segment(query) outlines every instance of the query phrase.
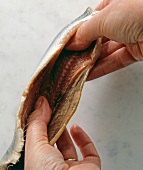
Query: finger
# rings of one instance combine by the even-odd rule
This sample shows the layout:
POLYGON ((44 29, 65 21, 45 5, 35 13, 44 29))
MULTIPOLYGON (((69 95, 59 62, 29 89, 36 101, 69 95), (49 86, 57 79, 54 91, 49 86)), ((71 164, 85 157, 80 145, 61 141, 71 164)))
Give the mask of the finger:
POLYGON ((97 10, 101 10, 107 6, 110 2, 112 0, 102 0, 96 7, 95 9, 97 10))
POLYGON ((109 41, 105 43, 102 45, 102 51, 99 58, 100 59, 104 58, 108 56, 119 49, 125 46, 124 44, 118 43, 114 41, 109 41))
POLYGON ((59 139, 58 138, 57 145, 58 149, 59 149, 63 156, 65 160, 70 159, 75 159, 77 160, 78 158, 76 150, 71 138, 66 128, 65 130, 59 139))
POLYGON ((96 14, 94 17, 87 21, 82 24, 78 29, 76 33, 66 46, 67 49, 70 50, 75 50, 77 51, 85 49, 95 40, 100 37, 102 37, 106 34, 104 32, 106 29, 106 25, 104 23, 106 19, 107 13, 109 13, 109 4, 107 7, 97 13, 96 14), (103 28, 104 25, 104 30, 103 28))
POLYGON ((29 148, 36 143, 39 143, 37 142, 42 141, 48 143, 47 130, 47 125, 50 120, 51 116, 51 111, 48 103, 46 99, 47 98, 40 96, 35 105, 35 110, 30 116, 28 122, 28 124, 26 136, 26 141, 27 149, 29 146, 29 148))
POLYGON ((75 125, 71 127, 71 134, 75 142, 79 148, 83 156, 83 158, 92 157, 98 157, 99 159, 99 155, 93 143, 86 133, 85 133, 79 126, 75 125))
POLYGON ((91 80, 102 76, 115 71, 125 67, 136 62, 136 61, 132 55, 130 54, 126 48, 127 47, 124 47, 116 51, 107 57, 102 59, 97 62, 89 74, 88 78, 87 79, 87 80, 91 80))
POLYGON ((33 112, 29 118, 28 123, 27 134, 26 138, 25 153, 25 169, 40 169, 48 166, 48 169, 56 169, 60 164, 61 169, 67 169, 67 167, 68 165, 64 162, 62 154, 52 146, 49 143, 48 145, 47 126, 50 120, 51 115, 51 111, 48 102, 45 97, 40 97, 36 103, 35 107, 35 111, 33 112))
POLYGON ((131 43, 126 45, 127 48, 131 55, 138 61, 143 61, 143 42, 140 42, 136 43, 131 43))

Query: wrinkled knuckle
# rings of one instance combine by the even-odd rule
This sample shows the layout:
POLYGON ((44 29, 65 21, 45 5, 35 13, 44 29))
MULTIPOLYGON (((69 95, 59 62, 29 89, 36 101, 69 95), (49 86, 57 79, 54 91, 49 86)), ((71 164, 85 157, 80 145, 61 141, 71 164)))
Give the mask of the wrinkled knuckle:
POLYGON ((141 41, 139 42, 143 41, 143 26, 139 26, 138 31, 136 31, 135 41, 136 40, 137 41, 141 41))
MULTIPOLYGON (((130 19, 127 20, 127 18, 122 25, 121 28, 121 36, 123 40, 123 42, 128 43, 135 42, 135 32, 133 31, 134 29, 132 25, 134 25, 130 23, 130 19)), ((119 35, 120 37, 120 34, 119 35)), ((121 41, 122 43, 122 40, 121 41)))
POLYGON ((133 24, 130 24, 130 28, 132 29, 132 37, 134 37, 135 42, 142 42, 143 40, 143 23, 141 18, 139 17, 141 16, 136 17, 136 16, 130 18, 131 21, 129 21, 133 24))
POLYGON ((137 43, 135 42, 143 41, 143 24, 139 22, 137 22, 134 18, 134 20, 131 18, 128 19, 130 20, 125 23, 126 27, 126 35, 128 35, 128 42, 137 43))

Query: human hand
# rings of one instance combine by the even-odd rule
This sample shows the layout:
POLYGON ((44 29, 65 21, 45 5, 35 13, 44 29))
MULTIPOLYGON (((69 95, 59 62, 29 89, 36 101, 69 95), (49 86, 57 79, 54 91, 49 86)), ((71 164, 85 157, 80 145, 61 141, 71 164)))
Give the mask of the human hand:
POLYGON ((104 37, 103 40, 103 49, 101 55, 95 64, 89 75, 87 80, 89 80, 97 78, 114 71, 127 66, 137 61, 143 61, 143 9, 142 11, 143 1, 141 0, 103 0, 96 8, 99 12, 91 19, 81 25, 77 31, 75 35, 70 41, 67 46, 67 49, 72 50, 80 50, 84 49, 89 46, 90 43, 100 37, 104 37))
POLYGON ((49 107, 49 105, 45 97, 40 97, 37 101, 35 105, 35 111, 31 114, 29 118, 26 136, 25 155, 25 170, 75 170, 79 169, 86 170, 100 170, 100 159, 94 145, 90 139, 87 135, 80 127, 76 125, 72 126, 70 132, 75 142, 79 148, 83 156, 83 160, 77 162, 78 158, 75 147, 73 143, 67 130, 65 130, 57 142, 57 148, 54 147, 48 144, 47 127, 48 124, 50 120, 51 115, 51 111, 49 107))

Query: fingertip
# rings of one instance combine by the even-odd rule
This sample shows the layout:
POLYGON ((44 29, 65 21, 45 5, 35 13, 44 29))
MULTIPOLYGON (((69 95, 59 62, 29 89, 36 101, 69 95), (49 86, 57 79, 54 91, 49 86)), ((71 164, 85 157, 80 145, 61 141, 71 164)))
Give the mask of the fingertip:
POLYGON ((79 125, 75 124, 71 126, 70 131, 71 132, 76 132, 78 128, 78 126, 79 125))
POLYGON ((76 36, 76 35, 72 38, 71 39, 68 43, 65 48, 68 50, 80 51, 85 49, 90 45, 89 41, 88 44, 86 41, 85 43, 83 39, 83 41, 78 40, 76 36))
POLYGON ((101 70, 100 64, 99 66, 95 67, 93 67, 93 68, 90 72, 86 80, 86 81, 90 81, 98 78, 102 76, 103 76, 103 70, 101 70))
POLYGON ((43 96, 40 96, 37 100, 35 104, 34 109, 36 110, 40 108, 43 102, 44 98, 43 96))
POLYGON ((51 114, 51 110, 49 104, 47 100, 44 96, 40 96, 37 100, 34 107, 35 110, 33 111, 29 117, 28 121, 30 122, 36 120, 42 120, 48 124, 49 120, 50 122, 51 114))
POLYGON ((99 157, 98 153, 93 143, 89 137, 84 131, 82 128, 77 125, 73 125, 71 128, 71 134, 76 144, 80 150, 83 156, 83 158, 89 158, 91 159, 99 157))
POLYGON ((34 108, 36 110, 41 108, 39 107, 44 107, 44 106, 48 108, 49 110, 50 108, 49 103, 47 99, 43 96, 39 96, 39 97, 36 102, 34 108))
POLYGON ((70 128, 70 132, 72 136, 76 136, 80 133, 83 132, 82 128, 80 127, 76 124, 72 125, 72 127, 70 128))

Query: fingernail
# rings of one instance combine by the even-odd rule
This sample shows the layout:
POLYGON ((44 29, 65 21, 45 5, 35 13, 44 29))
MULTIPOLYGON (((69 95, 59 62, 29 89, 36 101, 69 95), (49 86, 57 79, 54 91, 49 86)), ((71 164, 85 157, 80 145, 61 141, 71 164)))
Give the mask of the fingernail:
POLYGON ((40 108, 42 104, 43 100, 43 97, 41 95, 36 102, 34 107, 35 109, 35 110, 40 108))

